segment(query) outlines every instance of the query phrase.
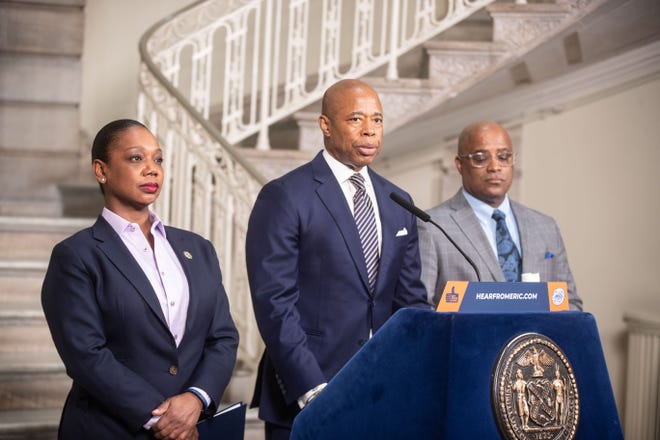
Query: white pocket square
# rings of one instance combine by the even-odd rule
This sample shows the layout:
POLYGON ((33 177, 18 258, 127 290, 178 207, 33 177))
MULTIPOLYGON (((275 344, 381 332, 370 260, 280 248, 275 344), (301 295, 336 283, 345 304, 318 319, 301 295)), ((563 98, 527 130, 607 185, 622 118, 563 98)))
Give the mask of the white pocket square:
POLYGON ((406 227, 404 227, 396 233, 395 237, 400 237, 408 235, 408 232, 406 227))

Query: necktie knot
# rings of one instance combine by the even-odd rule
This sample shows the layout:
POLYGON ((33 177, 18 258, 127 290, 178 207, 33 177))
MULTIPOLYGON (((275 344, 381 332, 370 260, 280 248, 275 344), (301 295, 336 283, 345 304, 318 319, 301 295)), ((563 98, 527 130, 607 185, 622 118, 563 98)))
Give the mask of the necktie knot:
POLYGON ((495 209, 492 214, 492 218, 497 222, 501 222, 500 221, 505 219, 505 217, 506 217, 504 213, 497 209, 495 209))
POLYGON ((359 173, 354 173, 349 179, 358 190, 364 190, 365 188, 365 184, 364 177, 359 173))

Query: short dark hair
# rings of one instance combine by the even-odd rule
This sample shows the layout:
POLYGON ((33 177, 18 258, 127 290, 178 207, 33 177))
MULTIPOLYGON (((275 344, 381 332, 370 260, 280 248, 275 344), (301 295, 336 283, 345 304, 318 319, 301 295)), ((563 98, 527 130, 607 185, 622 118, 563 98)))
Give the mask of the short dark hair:
POLYGON ((110 122, 99 130, 95 137, 92 145, 91 158, 93 163, 97 159, 107 163, 109 154, 108 150, 111 143, 116 140, 118 134, 132 127, 141 127, 148 130, 148 128, 143 124, 135 120, 129 119, 121 119, 110 122))

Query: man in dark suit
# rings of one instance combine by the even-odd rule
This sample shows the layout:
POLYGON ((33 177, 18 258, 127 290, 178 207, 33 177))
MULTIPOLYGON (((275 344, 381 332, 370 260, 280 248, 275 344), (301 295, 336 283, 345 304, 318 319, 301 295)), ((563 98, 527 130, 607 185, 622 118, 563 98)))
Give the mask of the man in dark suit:
POLYGON ((511 140, 505 129, 493 121, 481 121, 469 125, 460 133, 455 164, 462 178, 463 187, 451 198, 428 212, 432 219, 442 227, 456 244, 451 243, 439 229, 429 223, 419 222, 420 248, 422 263, 422 279, 427 289, 429 299, 434 305, 438 304, 446 283, 451 280, 484 281, 567 281, 570 308, 582 310, 582 301, 577 294, 563 241, 557 224, 551 217, 512 201, 507 196, 513 177, 514 154, 511 140), (507 275, 501 266, 497 246, 497 221, 492 217, 496 210, 502 213, 507 229, 516 248, 519 265, 512 274, 506 265, 507 275), (469 261, 457 249, 457 245, 477 267, 478 274, 469 261))
POLYGON ((260 417, 266 421, 266 439, 288 439, 293 418, 324 386, 346 362, 397 309, 404 307, 429 307, 421 280, 416 223, 413 216, 390 200, 389 195, 393 191, 409 199, 407 194, 368 168, 380 151, 383 131, 382 107, 376 92, 363 82, 356 80, 343 80, 330 87, 324 95, 319 125, 324 137, 325 149, 310 162, 267 184, 259 194, 250 218, 246 244, 248 272, 256 319, 267 348, 260 366, 253 404, 260 406, 260 417))

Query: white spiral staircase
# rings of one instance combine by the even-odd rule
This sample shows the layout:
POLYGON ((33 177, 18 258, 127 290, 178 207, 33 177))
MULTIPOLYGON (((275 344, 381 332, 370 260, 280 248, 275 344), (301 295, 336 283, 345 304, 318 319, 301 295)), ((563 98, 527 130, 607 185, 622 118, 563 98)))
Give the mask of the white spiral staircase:
MULTIPOLYGON (((326 87, 340 78, 361 77, 381 94, 389 134, 523 57, 528 52, 597 9, 605 0, 508 1, 471 0, 205 0, 157 23, 143 38, 139 46, 142 59, 138 116, 152 129, 166 147, 167 183, 155 209, 166 223, 196 231, 211 240, 218 251, 234 318, 241 336, 237 372, 227 393, 227 400, 248 399, 253 372, 263 347, 254 321, 245 269, 244 243, 247 221, 254 199, 265 181, 308 159, 322 145, 316 125, 320 98, 326 87)), ((0 260, 0 326, 4 330, 0 335, 0 438, 55 438, 57 417, 69 383, 48 335, 38 301, 40 283, 53 242, 90 223, 88 219, 79 221, 4 217, 0 219, 0 248, 14 258, 0 260)))

